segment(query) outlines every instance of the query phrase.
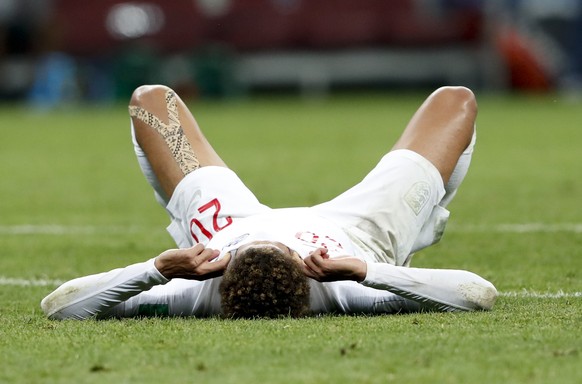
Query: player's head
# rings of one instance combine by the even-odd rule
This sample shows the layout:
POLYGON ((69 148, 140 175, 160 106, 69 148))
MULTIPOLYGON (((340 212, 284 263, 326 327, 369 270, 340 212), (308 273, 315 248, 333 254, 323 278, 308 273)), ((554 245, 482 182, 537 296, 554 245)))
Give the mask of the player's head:
POLYGON ((237 250, 233 252, 234 256, 223 276, 220 286, 223 315, 230 318, 274 318, 287 316, 298 317, 306 315, 309 310, 309 283, 301 268, 301 260, 299 256, 281 243, 266 241, 258 241, 243 245, 237 250))

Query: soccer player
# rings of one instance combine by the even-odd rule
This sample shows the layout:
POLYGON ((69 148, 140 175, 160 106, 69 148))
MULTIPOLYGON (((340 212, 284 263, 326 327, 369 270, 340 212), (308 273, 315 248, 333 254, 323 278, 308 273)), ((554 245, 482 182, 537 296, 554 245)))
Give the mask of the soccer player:
POLYGON ((140 86, 132 96, 129 108, 133 141, 138 161, 158 200, 168 212, 171 220, 168 230, 179 248, 168 250, 147 261, 106 272, 70 280, 42 300, 41 308, 52 319, 126 317, 154 315, 183 316, 205 316, 220 315, 230 318, 297 316, 321 313, 357 313, 378 314, 429 310, 446 311, 491 310, 498 293, 490 282, 471 272, 460 270, 411 268, 410 263, 414 253, 440 240, 449 216, 446 206, 451 201, 468 170, 475 142, 476 101, 472 91, 463 87, 443 87, 431 94, 415 113, 397 142, 362 181, 334 199, 311 207, 273 209, 262 204, 212 148, 184 103, 172 90, 164 86, 140 86))

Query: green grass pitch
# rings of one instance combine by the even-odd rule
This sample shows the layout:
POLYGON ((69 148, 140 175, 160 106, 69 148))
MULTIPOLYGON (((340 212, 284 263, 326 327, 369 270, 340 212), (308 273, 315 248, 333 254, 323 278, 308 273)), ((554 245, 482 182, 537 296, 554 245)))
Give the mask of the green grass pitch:
MULTIPOLYGON (((164 229, 168 221, 162 208, 158 206, 134 159, 125 107, 74 108, 48 113, 33 112, 18 106, 0 106, 0 382, 5 383, 392 383, 582 383, 582 103, 557 97, 514 97, 479 94, 478 142, 471 169, 452 206, 448 230, 441 243, 415 256, 414 266, 469 269, 492 281, 502 294, 492 312, 449 314, 422 314, 368 317, 328 316, 295 320, 257 321, 228 321, 216 319, 156 319, 74 322, 57 322, 44 319, 38 302, 61 281, 145 260, 174 245, 164 229)), ((334 196, 358 181, 391 146, 426 93, 339 96, 323 100, 303 100, 292 98, 236 100, 224 103, 198 102, 189 103, 209 139, 225 160, 265 203, 275 207, 312 204, 334 196)))

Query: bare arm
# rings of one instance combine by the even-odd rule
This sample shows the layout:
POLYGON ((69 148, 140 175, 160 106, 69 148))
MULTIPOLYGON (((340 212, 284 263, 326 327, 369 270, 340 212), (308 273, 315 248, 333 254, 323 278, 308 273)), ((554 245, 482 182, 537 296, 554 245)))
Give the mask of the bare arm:
POLYGON ((383 263, 367 263, 354 257, 336 258, 330 259, 325 249, 318 249, 305 259, 305 267, 304 271, 307 276, 321 281, 354 280, 365 286, 391 292, 405 298, 419 303, 422 307, 442 311, 458 311, 487 310, 491 309, 497 297, 497 292, 495 288, 490 282, 471 272, 460 270, 411 268, 395 266, 383 263))

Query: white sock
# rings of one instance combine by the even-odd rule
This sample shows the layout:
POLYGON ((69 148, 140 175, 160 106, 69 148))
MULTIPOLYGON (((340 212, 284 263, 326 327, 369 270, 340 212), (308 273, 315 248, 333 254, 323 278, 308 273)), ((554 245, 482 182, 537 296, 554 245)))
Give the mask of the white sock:
POLYGON ((136 138, 133 123, 130 119, 131 127, 131 132, 134 149, 138 162, 143 174, 148 182, 154 190, 154 194, 157 201, 165 208, 168 203, 168 199, 165 198, 165 194, 147 158, 145 153, 138 143, 136 138))
POLYGON ((440 206, 445 207, 451 202, 468 171, 472 157, 473 152, 476 140, 476 130, 475 128, 472 139, 469 145, 461 155, 450 178, 448 182, 445 186, 445 195, 439 204, 440 206))

